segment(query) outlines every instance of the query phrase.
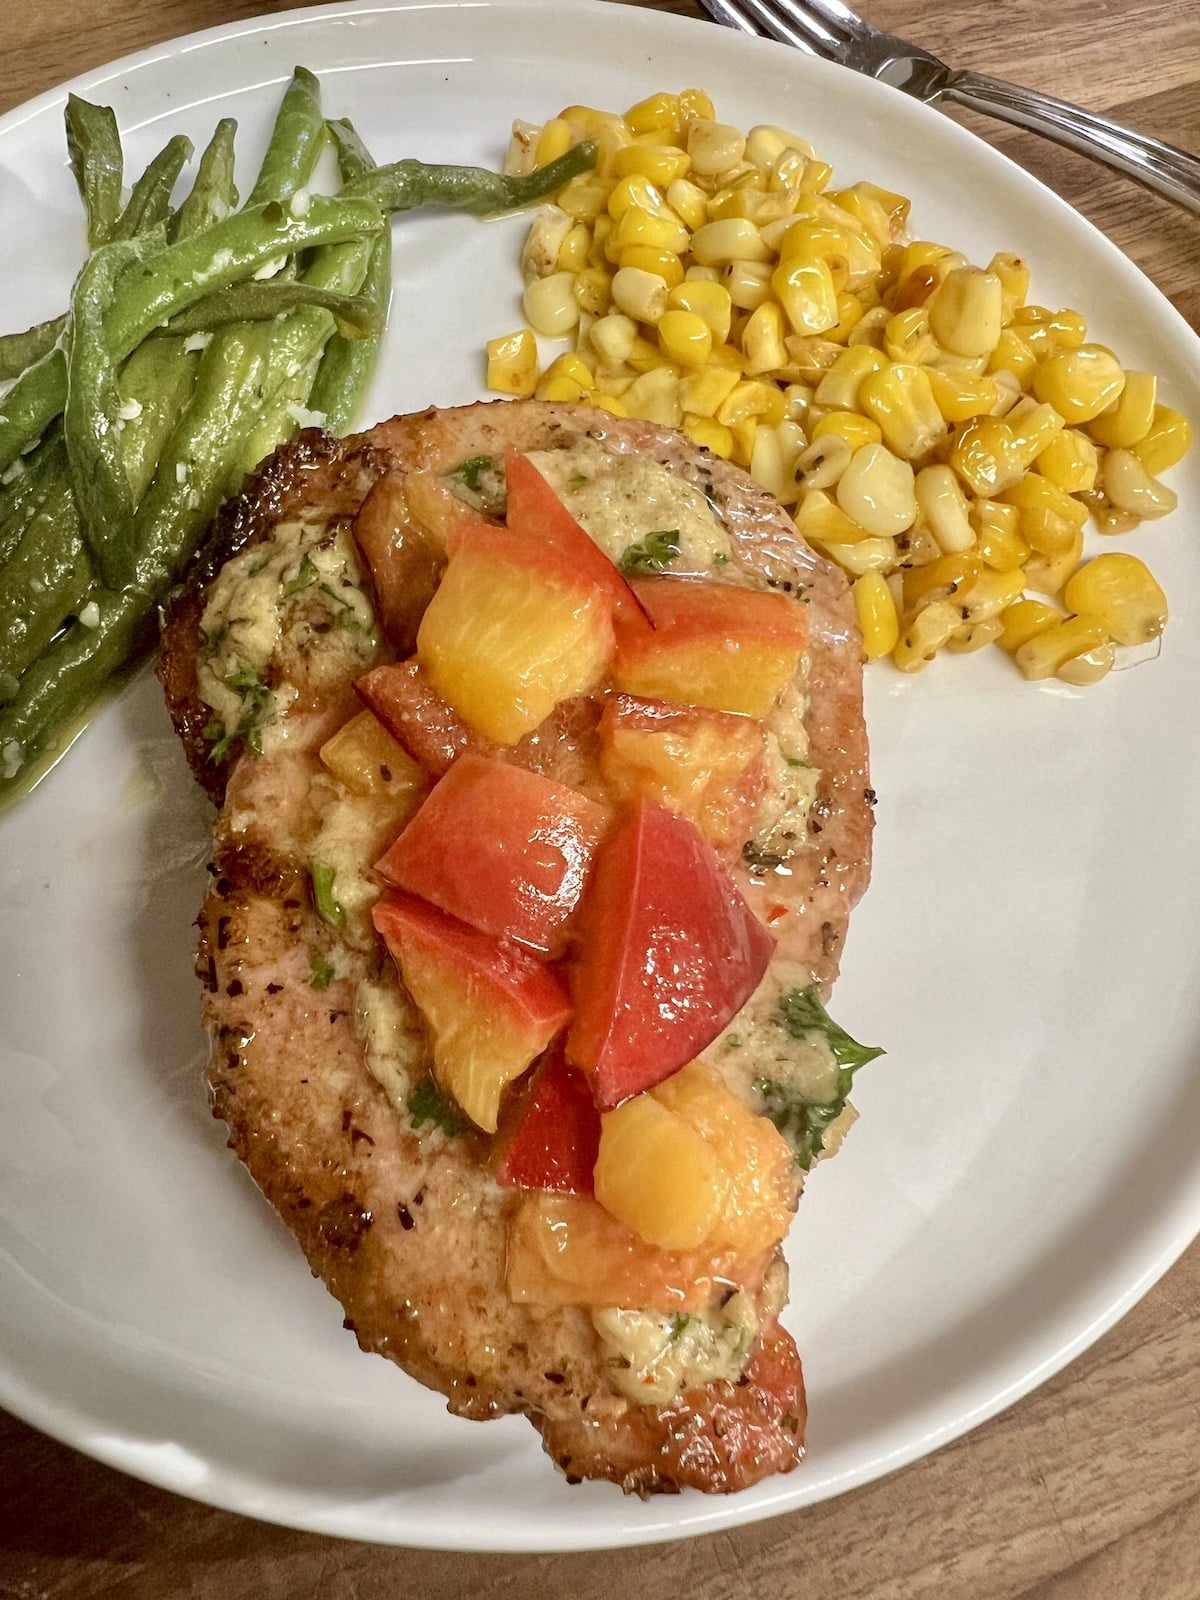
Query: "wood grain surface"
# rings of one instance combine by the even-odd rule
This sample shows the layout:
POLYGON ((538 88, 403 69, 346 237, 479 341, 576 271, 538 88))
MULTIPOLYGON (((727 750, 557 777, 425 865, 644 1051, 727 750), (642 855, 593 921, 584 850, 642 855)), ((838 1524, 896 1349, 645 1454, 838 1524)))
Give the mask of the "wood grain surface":
MULTIPOLYGON (((914 1466, 838 1500, 739 1530, 627 1553, 532 1557, 455 1556, 361 1545, 283 1530, 183 1500, 105 1468, 0 1413, 0 1600, 272 1600, 315 1595, 324 1600, 542 1600, 658 1593, 704 1600, 765 1596, 805 1600, 1200 1600, 1200 1245, 1196 1245, 1123 1321, 1063 1373, 1002 1415, 914 1466)), ((1193 0, 946 0, 938 9, 916 0, 867 0, 871 20, 922 42, 955 63, 1041 87, 1193 150, 1200 150, 1200 6, 1193 0)), ((104 60, 193 30, 287 8, 266 0, 57 0, 8 10, 0 27, 0 112, 104 60)), ((963 120, 1058 191, 1111 237, 1200 329, 1200 222, 1106 170, 1025 134, 964 116, 963 120)), ((664 8, 698 16, 689 0, 664 0, 664 8)))

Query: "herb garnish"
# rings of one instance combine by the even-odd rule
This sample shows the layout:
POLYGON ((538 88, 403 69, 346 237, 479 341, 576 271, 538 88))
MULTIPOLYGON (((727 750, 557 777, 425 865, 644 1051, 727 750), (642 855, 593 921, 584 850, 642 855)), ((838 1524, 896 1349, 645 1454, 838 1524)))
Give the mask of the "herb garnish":
POLYGON ((671 1318, 668 1335, 671 1343, 676 1343, 684 1333, 691 1319, 687 1313, 675 1313, 671 1318))
POLYGON ((327 989, 335 976, 335 970, 331 962, 322 953, 318 952, 313 955, 311 966, 310 981, 310 987, 318 992, 327 989))
POLYGON ((819 1033, 827 1042, 839 1067, 834 1095, 828 1102, 814 1103, 803 1100, 785 1084, 768 1077, 757 1078, 755 1086, 763 1098, 764 1114, 772 1121, 792 1147, 798 1167, 807 1170, 824 1146, 826 1130, 844 1110, 854 1075, 859 1068, 884 1053, 882 1048, 860 1045, 828 1015, 814 984, 802 990, 791 990, 781 1001, 782 1024, 791 1037, 801 1041, 809 1033, 819 1033))
POLYGON ((310 873, 314 902, 319 915, 328 923, 339 928, 344 925, 346 918, 345 910, 337 899, 335 893, 336 870, 333 866, 314 859, 310 864, 310 873))
POLYGON ((286 599, 310 586, 319 579, 319 570, 308 554, 304 554, 295 576, 283 585, 282 594, 286 599))
POLYGON ((414 1129, 419 1129, 427 1122, 431 1122, 447 1136, 454 1136, 468 1129, 469 1121, 431 1080, 425 1080, 408 1096, 407 1105, 414 1129))
POLYGON ((494 472, 496 465, 495 458, 485 455, 477 455, 464 461, 448 475, 472 492, 481 493, 484 475, 494 472))
POLYGON ((262 730, 270 705, 271 691, 259 675, 251 669, 239 668, 222 678, 224 685, 238 695, 242 703, 237 722, 230 729, 219 719, 212 719, 204 729, 203 738, 213 741, 208 760, 218 763, 224 761, 236 740, 242 738, 255 754, 262 754, 262 730))
POLYGON ((679 556, 681 547, 681 537, 678 529, 653 530, 642 540, 628 547, 622 555, 618 563, 621 574, 627 577, 651 575, 663 572, 667 566, 679 556))

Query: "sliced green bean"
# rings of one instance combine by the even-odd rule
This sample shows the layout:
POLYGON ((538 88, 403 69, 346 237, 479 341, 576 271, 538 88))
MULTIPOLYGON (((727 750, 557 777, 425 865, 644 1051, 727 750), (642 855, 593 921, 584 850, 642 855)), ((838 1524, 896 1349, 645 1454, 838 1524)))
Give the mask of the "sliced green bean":
POLYGON ((65 109, 66 140, 71 165, 86 213, 88 243, 93 248, 108 241, 120 213, 123 176, 123 154, 116 118, 112 108, 95 105, 71 93, 65 109))
POLYGON ((193 152, 192 142, 185 136, 176 134, 151 161, 133 188, 128 202, 112 228, 110 236, 113 240, 130 239, 167 220, 170 213, 170 201, 176 182, 193 152))
MULTIPOLYGON (((378 363, 391 291, 392 271, 392 242, 390 229, 384 228, 372 248, 359 294, 375 304, 379 320, 379 332, 359 339, 348 338, 338 329, 328 339, 318 366, 308 400, 308 409, 325 417, 324 427, 336 434, 344 434, 354 421, 378 363)), ((374 170, 376 163, 352 124, 343 118, 328 125, 337 145, 340 178, 345 184, 374 170)))
POLYGON ((60 427, 56 422, 36 449, 21 461, 19 470, 0 492, 0 570, 8 561, 55 479, 64 477, 66 470, 65 448, 60 427))
POLYGON ((237 124, 233 118, 223 118, 218 123, 208 144, 201 155, 191 190, 181 203, 175 219, 174 238, 185 238, 195 234, 227 215, 238 206, 238 194, 235 182, 235 139, 237 124))
POLYGON ((0 401, 0 473, 5 470, 41 437, 51 422, 61 413, 66 396, 66 357, 62 348, 56 345, 23 372, 0 401))
POLYGON ((596 164, 598 149, 594 141, 582 141, 555 160, 529 174, 514 176, 472 166, 430 164, 412 159, 381 166, 344 187, 342 194, 369 196, 388 214, 426 206, 442 206, 477 216, 490 216, 525 206, 542 199, 596 164))
POLYGON ((306 185, 312 175, 324 141, 325 129, 321 108, 319 83, 315 75, 303 67, 297 66, 282 99, 257 178, 246 203, 250 208, 274 200, 286 201, 306 185))
POLYGON ((95 578, 80 531, 66 476, 55 482, 0 574, 0 615, 6 620, 0 634, 0 677, 12 684, 36 661, 84 599, 95 578))
POLYGON ((306 306, 319 307, 331 313, 337 326, 348 339, 355 340, 379 333, 381 324, 379 307, 374 299, 317 286, 304 280, 292 280, 281 282, 273 280, 236 284, 200 301, 168 322, 162 334, 189 335, 208 331, 237 322, 270 320, 306 306))
POLYGON ((121 446, 122 425, 118 370, 104 336, 104 318, 120 276, 143 255, 143 246, 137 240, 116 240, 93 251, 79 274, 73 295, 66 400, 63 417, 71 489, 83 537, 105 584, 116 589, 130 580, 131 572, 115 553, 125 548, 124 530, 132 515, 134 500, 121 446))
POLYGON ((117 672, 154 642, 157 598, 132 590, 117 592, 98 590, 91 593, 88 625, 76 619, 32 665, 21 680, 16 696, 0 710, 0 805, 18 797, 60 751, 69 744, 117 672))
POLYGON ((51 351, 63 334, 67 319, 64 313, 19 333, 0 336, 0 382, 18 377, 28 368, 51 351))
POLYGON ((155 340, 144 341, 133 353, 120 373, 120 388, 126 420, 121 431, 120 448, 135 504, 140 502, 154 475, 159 458, 192 395, 200 360, 199 352, 184 350, 183 341, 155 340))

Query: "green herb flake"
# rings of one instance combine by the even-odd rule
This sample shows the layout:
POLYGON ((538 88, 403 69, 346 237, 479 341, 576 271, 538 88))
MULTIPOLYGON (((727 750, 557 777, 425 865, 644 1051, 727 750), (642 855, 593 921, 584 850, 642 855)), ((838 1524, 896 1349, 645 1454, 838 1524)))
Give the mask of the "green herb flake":
POLYGON ((212 719, 205 727, 204 738, 213 742, 208 759, 215 763, 224 762, 238 738, 242 739, 255 754, 262 754, 262 727, 267 719, 271 702, 271 691, 256 671, 246 668, 237 668, 225 676, 221 682, 240 697, 242 707, 235 725, 231 729, 218 719, 212 719))
POLYGON ((322 991, 328 988, 336 974, 333 965, 322 953, 318 952, 312 958, 310 978, 310 987, 316 991, 322 991))
POLYGON ((473 494, 482 492, 484 475, 489 475, 496 470, 496 462, 494 458, 486 455, 479 455, 466 459, 448 475, 460 483, 473 494))
POLYGON ((587 484, 589 480, 586 474, 576 473, 571 475, 568 481, 569 487, 578 488, 587 484))
POLYGON ((424 1080, 409 1096, 406 1103, 414 1129, 418 1130, 427 1122, 431 1123, 449 1137, 462 1133, 470 1126, 469 1121, 452 1102, 431 1080, 424 1080))
POLYGON ((687 1313, 676 1313, 671 1318, 668 1333, 670 1343, 677 1343, 689 1325, 691 1318, 687 1313))
POLYGON ((714 553, 712 560, 712 565, 717 566, 727 564, 730 559, 729 554, 719 551, 714 553))
POLYGON ((756 1079, 755 1087, 762 1097, 764 1112, 791 1145, 797 1165, 806 1171, 823 1148, 827 1129, 843 1113, 856 1070, 884 1053, 881 1047, 862 1046, 829 1017, 814 984, 803 990, 793 990, 781 1000, 782 1022, 787 1032, 798 1041, 811 1033, 818 1033, 826 1040, 839 1066, 834 1096, 827 1102, 815 1103, 804 1100, 786 1085, 766 1076, 756 1079))
POLYGON ((732 1032, 725 1037, 725 1043, 727 1047, 733 1049, 740 1048, 744 1042, 741 1035, 732 1032))
POLYGON ((330 864, 315 860, 310 863, 310 874, 314 903, 319 915, 330 925, 340 928, 345 925, 346 915, 344 909, 336 897, 335 890, 336 871, 330 864))
POLYGON ((319 579, 319 568, 306 553, 302 559, 295 576, 283 584, 282 593, 285 598, 289 598, 309 587, 319 579))
POLYGON ((681 548, 681 537, 678 529, 653 530, 642 540, 628 547, 622 555, 618 563, 621 573, 627 577, 661 574, 679 555, 681 548))

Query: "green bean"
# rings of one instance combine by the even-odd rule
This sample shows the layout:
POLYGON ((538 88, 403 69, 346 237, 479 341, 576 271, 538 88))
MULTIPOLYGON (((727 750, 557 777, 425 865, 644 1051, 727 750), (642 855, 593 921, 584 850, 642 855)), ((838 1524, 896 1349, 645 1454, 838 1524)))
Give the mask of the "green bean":
POLYGON ((286 201, 307 184, 320 153, 325 134, 324 122, 321 111, 319 82, 310 71, 298 65, 283 97, 259 172, 247 202, 250 208, 273 200, 286 201))
MULTIPOLYGON (((120 374, 121 395, 137 405, 137 415, 127 418, 122 429, 120 443, 122 457, 135 504, 140 502, 152 479, 160 455, 193 392, 200 358, 197 352, 184 350, 183 341, 155 340, 144 341, 132 354, 120 374)), ((134 410, 133 403, 124 409, 134 410)))
POLYGON ((192 188, 179 207, 174 224, 174 238, 186 238, 201 231, 236 208, 239 200, 234 176, 234 146, 237 124, 233 118, 224 118, 219 121, 209 142, 200 158, 192 188))
POLYGON ((172 192, 181 172, 193 153, 193 144, 184 136, 176 134, 149 164, 133 188, 128 202, 113 226, 110 236, 112 240, 130 239, 168 219, 172 192))
POLYGON ((93 248, 108 241, 120 211, 123 176, 123 156, 116 118, 111 108, 98 106, 72 94, 68 96, 65 112, 66 137, 69 157, 86 213, 88 243, 93 248))
POLYGON ((275 281, 271 280, 233 285, 201 301, 170 319, 162 333, 189 335, 209 331, 235 322, 270 320, 306 306, 319 307, 331 313, 337 326, 348 339, 355 340, 379 333, 381 325, 380 309, 374 299, 320 287, 303 280, 275 281))
POLYGON ((343 187, 342 194, 369 196, 388 214, 426 206, 444 206, 476 216, 488 216, 520 208, 541 199, 595 164, 598 149, 594 141, 585 141, 570 148, 562 156, 531 173, 515 176, 470 166, 428 164, 417 160, 404 160, 377 168, 343 187))
POLYGON ((20 795, 69 744, 116 673, 154 643, 156 599, 137 590, 92 592, 92 627, 76 620, 27 670, 12 701, 0 709, 0 805, 20 795))
POLYGON ((60 425, 54 424, 44 439, 20 464, 20 471, 0 490, 0 570, 11 557, 26 529, 45 497, 51 482, 66 471, 65 450, 60 425))
MULTIPOLYGON (((331 335, 322 354, 308 399, 309 409, 325 417, 324 426, 340 436, 351 426, 378 362, 391 288, 392 266, 392 245, 390 229, 384 228, 372 248, 360 294, 375 305, 380 321, 379 332, 351 340, 339 329, 331 335)), ((376 162, 349 121, 339 120, 328 125, 337 145, 341 182, 349 182, 373 170, 376 162)))
POLYGON ((54 348, 64 331, 67 319, 65 313, 35 325, 22 333, 0 335, 0 382, 18 377, 28 368, 54 348))
MULTIPOLYGON (((178 240, 125 276, 117 286, 105 318, 105 339, 113 360, 122 360, 157 327, 198 300, 245 277, 282 256, 325 244, 342 242, 373 233, 381 221, 379 209, 370 199, 314 196, 303 216, 296 216, 277 202, 239 212, 216 223, 202 234, 178 240)), ((66 398, 66 360, 57 348, 21 375, 0 404, 0 473, 36 438, 62 409, 66 398)))
POLYGON ((103 319, 119 277, 143 255, 143 245, 136 240, 116 240, 93 251, 81 271, 73 295, 68 360, 67 395, 63 416, 70 484, 82 534, 104 582, 115 589, 126 584, 130 575, 113 554, 122 529, 133 513, 133 496, 121 449, 121 402, 117 367, 104 338, 103 319))
POLYGON ((55 480, 0 575, 0 614, 6 621, 0 633, 0 676, 11 684, 37 659, 84 599, 95 578, 80 531, 70 490, 64 476, 55 480))

